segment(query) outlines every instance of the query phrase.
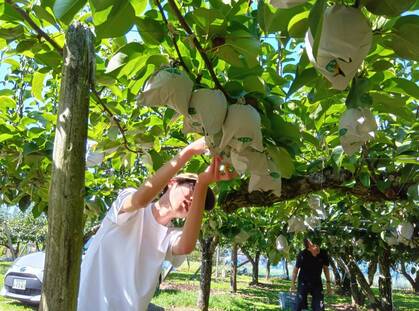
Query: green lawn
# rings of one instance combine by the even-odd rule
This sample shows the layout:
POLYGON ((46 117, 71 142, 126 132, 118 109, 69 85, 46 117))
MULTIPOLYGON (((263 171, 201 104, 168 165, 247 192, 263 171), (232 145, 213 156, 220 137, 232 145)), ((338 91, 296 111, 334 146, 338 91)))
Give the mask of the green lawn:
MULTIPOLYGON (((288 291, 291 282, 274 278, 268 281, 260 277, 261 285, 256 287, 249 287, 248 284, 251 280, 249 276, 238 276, 238 292, 232 295, 229 290, 229 278, 214 280, 213 278, 211 286, 210 309, 214 311, 219 310, 227 311, 230 310, 278 310, 278 293, 281 291, 288 291)), ((185 263, 178 271, 171 273, 162 285, 160 290, 153 299, 151 303, 169 310, 174 310, 179 311, 196 310, 196 304, 198 293, 199 283, 198 279, 191 277, 197 268, 198 264, 194 262, 189 268, 185 263)), ((401 291, 394 291, 394 298, 396 309, 402 311, 419 310, 419 296, 401 291)), ((350 298, 334 295, 326 298, 326 310, 347 310, 350 302, 350 298)), ((35 310, 33 308, 0 296, 0 311, 8 311, 35 310)), ((0 262, 0 286, 3 286, 3 276, 7 269, 12 263, 0 262)))

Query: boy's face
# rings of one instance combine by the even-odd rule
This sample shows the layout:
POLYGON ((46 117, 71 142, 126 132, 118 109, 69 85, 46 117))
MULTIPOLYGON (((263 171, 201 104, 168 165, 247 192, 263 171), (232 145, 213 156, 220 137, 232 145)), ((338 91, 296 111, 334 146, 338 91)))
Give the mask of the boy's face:
POLYGON ((192 202, 192 197, 194 189, 194 183, 184 183, 180 184, 175 181, 171 186, 169 196, 171 205, 175 212, 176 218, 184 218, 188 215, 192 202))
POLYGON ((309 241, 308 246, 308 250, 313 254, 311 255, 316 256, 320 253, 320 249, 318 245, 313 243, 312 241, 309 241))

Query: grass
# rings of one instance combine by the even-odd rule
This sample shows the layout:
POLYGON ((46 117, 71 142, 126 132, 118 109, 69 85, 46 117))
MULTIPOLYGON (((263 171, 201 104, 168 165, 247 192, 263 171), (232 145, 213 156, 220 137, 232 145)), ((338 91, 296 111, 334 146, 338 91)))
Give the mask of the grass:
MULTIPOLYGON (((278 310, 278 293, 282 291, 288 291, 290 287, 290 281, 275 278, 271 278, 268 282, 263 278, 258 279, 262 284, 258 286, 248 286, 251 280, 250 276, 237 275, 237 285, 238 289, 236 294, 230 293, 230 289, 229 278, 219 279, 218 280, 212 279, 211 285, 210 310, 214 311, 257 310, 278 310)), ((197 310, 196 305, 199 288, 199 283, 198 276, 193 277, 193 275, 199 265, 198 263, 192 263, 189 267, 185 264, 177 271, 171 273, 162 285, 160 289, 153 298, 152 303, 167 310, 186 311, 197 310)), ((419 295, 415 295, 410 292, 402 291, 393 291, 393 297, 396 310, 403 311, 411 311, 419 309, 419 295)), ((326 311, 337 310, 343 311, 349 310, 350 298, 336 295, 326 296, 326 311)), ((34 310, 32 307, 23 305, 19 302, 9 299, 0 296, 0 311, 9 311, 34 310)), ((11 264, 10 262, 0 262, 0 286, 2 287, 5 272, 11 264)), ((373 290, 377 295, 377 289, 373 290)))
MULTIPOLYGON (((237 280, 238 291, 234 294, 230 293, 230 286, 228 278, 216 280, 213 278, 211 284, 210 309, 214 311, 245 310, 278 310, 278 294, 282 291, 288 291, 291 285, 290 281, 274 278, 267 281, 263 278, 258 278, 262 285, 249 287, 251 276, 246 276, 238 275, 237 280)), ((196 304, 198 296, 199 286, 199 282, 198 277, 192 277, 198 266, 198 263, 193 263, 189 268, 185 264, 177 271, 171 273, 161 287, 160 291, 155 294, 152 303, 167 310, 196 310, 196 304)), ((419 295, 414 295, 412 292, 393 290, 393 297, 396 310, 403 311, 410 311, 419 310, 419 295)), ((350 297, 335 295, 326 296, 325 301, 327 311, 336 310, 351 310, 350 305, 351 301, 350 297)), ((373 289, 375 294, 378 295, 378 289, 373 289)))

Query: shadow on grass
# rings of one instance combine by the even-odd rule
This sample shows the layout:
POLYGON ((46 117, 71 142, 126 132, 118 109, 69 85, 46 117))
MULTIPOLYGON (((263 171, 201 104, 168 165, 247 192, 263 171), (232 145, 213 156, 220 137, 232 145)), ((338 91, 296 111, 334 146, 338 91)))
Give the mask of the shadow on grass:
MULTIPOLYGON (((27 303, 12 299, 5 297, 1 297, 2 299, 0 302, 2 305, 6 305, 12 307, 16 307, 17 310, 21 310, 23 307, 25 311, 26 310, 30 309, 33 310, 38 310, 38 305, 32 304, 27 303)), ((1 310, 1 305, 0 308, 1 310)))
POLYGON ((154 296, 154 297, 158 297, 159 295, 166 294, 176 294, 180 292, 179 290, 175 289, 161 289, 157 291, 156 292, 154 296))
POLYGON ((197 274, 195 277, 190 274, 191 273, 179 272, 171 272, 167 278, 167 281, 183 281, 198 280, 200 275, 201 274, 197 274))

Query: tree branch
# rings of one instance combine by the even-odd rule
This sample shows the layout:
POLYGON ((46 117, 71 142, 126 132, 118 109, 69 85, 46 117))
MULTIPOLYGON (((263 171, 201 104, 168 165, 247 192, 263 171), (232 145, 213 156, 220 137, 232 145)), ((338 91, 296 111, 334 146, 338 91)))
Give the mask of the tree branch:
MULTIPOLYGON (((172 39, 173 44, 174 46, 180 62, 182 66, 185 70, 187 72, 190 74, 192 74, 188 67, 186 65, 181 54, 178 46, 176 41, 175 34, 173 33, 169 34, 169 35, 172 39)), ((171 30, 168 21, 166 17, 162 6, 161 5, 160 0, 155 0, 155 2, 160 12, 162 17, 168 28, 169 32, 171 32, 171 30)))
POLYGON ((256 191, 248 193, 248 185, 246 182, 242 183, 239 189, 228 193, 220 204, 223 210, 227 212, 233 212, 242 207, 258 207, 271 206, 276 203, 293 199, 314 192, 327 189, 332 189, 347 194, 351 194, 359 197, 366 201, 372 202, 389 200, 391 201, 407 199, 406 185, 394 185, 384 192, 380 191, 377 186, 372 184, 369 188, 364 187, 361 183, 357 183, 352 187, 344 186, 345 182, 351 181, 355 178, 352 173, 346 170, 341 170, 338 172, 333 169, 328 167, 321 171, 305 176, 300 176, 289 179, 282 179, 282 194, 280 198, 269 192, 256 191))
POLYGON ((15 11, 19 13, 30 26, 42 37, 53 46, 60 55, 63 56, 63 49, 46 33, 36 25, 36 24, 31 18, 27 12, 22 9, 12 2, 12 0, 6 0, 6 4, 7 2, 15 11))
POLYGON ((134 153, 138 153, 141 154, 144 152, 141 150, 137 150, 130 148, 128 141, 125 135, 125 131, 122 127, 118 119, 106 105, 100 97, 99 93, 98 93, 93 84, 91 84, 91 89, 96 98, 96 100, 103 108, 109 115, 113 121, 114 121, 123 137, 124 143, 125 148, 130 151, 134 153))
POLYGON ((223 92, 227 99, 230 99, 230 97, 224 88, 220 83, 215 73, 212 65, 209 59, 201 45, 192 31, 190 27, 187 23, 174 0, 168 0, 168 2, 178 19, 180 23, 188 35, 192 36, 193 42, 205 63, 208 70, 217 88, 221 90, 223 92))

